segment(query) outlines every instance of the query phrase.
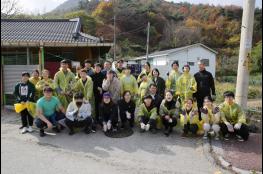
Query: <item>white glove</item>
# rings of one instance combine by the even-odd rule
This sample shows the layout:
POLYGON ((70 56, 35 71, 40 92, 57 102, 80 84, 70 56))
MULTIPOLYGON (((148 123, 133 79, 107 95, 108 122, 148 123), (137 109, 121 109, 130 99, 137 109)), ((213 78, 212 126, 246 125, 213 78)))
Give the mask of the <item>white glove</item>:
POLYGON ((229 132, 234 132, 233 126, 228 122, 225 123, 227 127, 229 132))
POLYGON ((148 131, 150 128, 150 124, 148 124, 145 126, 145 130, 148 131))
POLYGON ((145 124, 144 123, 140 123, 141 129, 145 130, 143 129, 145 129, 145 124))
POLYGON ((170 118, 168 122, 171 123, 172 123, 172 119, 170 118))
POLYGON ((234 126, 235 129, 238 130, 241 128, 241 123, 236 123, 234 126))
POLYGON ((111 121, 108 121, 107 124, 107 129, 110 130, 111 128, 111 121))
POLYGON ((127 111, 126 110, 126 115, 127 119, 131 119, 131 114, 127 111))

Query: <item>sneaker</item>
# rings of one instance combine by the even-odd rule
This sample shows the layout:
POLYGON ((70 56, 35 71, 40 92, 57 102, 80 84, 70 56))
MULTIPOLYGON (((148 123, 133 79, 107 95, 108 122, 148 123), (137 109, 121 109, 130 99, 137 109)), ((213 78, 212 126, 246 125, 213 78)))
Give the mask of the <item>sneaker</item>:
POLYGON ((227 134, 224 136, 224 140, 229 140, 230 135, 228 134, 227 134))
POLYGON ((74 130, 70 130, 69 133, 69 135, 71 135, 75 134, 74 130))
POLYGON ((23 127, 21 131, 22 134, 25 134, 27 131, 27 127, 23 127))
POLYGON ((87 128, 89 129, 86 129, 84 130, 85 134, 90 134, 91 133, 91 129, 87 128))
POLYGON ((145 130, 148 131, 149 131, 150 127, 150 124, 146 124, 148 125, 145 125, 145 130))
POLYGON ((40 137, 44 137, 46 134, 42 128, 40 131, 40 137))
POLYGON ((244 140, 241 136, 237 135, 236 136, 238 141, 243 142, 244 140))
POLYGON ((30 125, 27 129, 27 131, 31 133, 32 131, 33 133, 33 130, 31 126, 30 125))

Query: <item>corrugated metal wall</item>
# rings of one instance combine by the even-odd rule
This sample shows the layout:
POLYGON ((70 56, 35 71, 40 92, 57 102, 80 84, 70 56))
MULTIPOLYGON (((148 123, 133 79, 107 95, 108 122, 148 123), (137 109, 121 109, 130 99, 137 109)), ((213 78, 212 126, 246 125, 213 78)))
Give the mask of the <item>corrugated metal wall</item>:
POLYGON ((4 87, 4 94, 12 94, 14 89, 14 87, 21 79, 21 73, 24 71, 26 71, 30 73, 31 75, 31 73, 34 69, 38 69, 38 65, 4 65, 3 68, 3 79, 2 79, 4 83, 3 85, 4 87))

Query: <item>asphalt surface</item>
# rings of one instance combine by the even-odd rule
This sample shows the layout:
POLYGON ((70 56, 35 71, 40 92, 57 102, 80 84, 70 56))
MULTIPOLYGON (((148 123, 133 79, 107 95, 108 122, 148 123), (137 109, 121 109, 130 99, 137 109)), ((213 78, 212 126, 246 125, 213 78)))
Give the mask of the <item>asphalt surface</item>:
POLYGON ((2 112, 1 121, 1 172, 4 174, 35 174, 33 173, 44 174, 48 173, 51 174, 70 174, 74 173, 83 174, 91 173, 94 174, 98 173, 103 174, 119 173, 136 174, 208 174, 221 173, 226 174, 230 172, 217 165, 210 153, 211 148, 209 143, 203 142, 202 138, 182 138, 179 132, 174 132, 171 136, 166 137, 160 132, 154 135, 150 133, 140 133, 137 129, 133 135, 125 138, 111 138, 107 137, 100 131, 87 135, 81 132, 71 136, 67 135, 67 130, 63 130, 63 132, 56 135, 49 135, 43 138, 39 137, 38 131, 21 135, 20 132, 20 117, 14 113, 6 112, 2 112))

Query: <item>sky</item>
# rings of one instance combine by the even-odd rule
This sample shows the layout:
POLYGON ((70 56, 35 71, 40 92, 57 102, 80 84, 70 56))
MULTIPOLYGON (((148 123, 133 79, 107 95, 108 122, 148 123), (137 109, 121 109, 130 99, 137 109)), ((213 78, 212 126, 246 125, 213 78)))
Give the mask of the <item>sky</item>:
MULTIPOLYGON (((17 0, 19 4, 19 5, 23 10, 24 13, 31 14, 35 14, 39 13, 42 14, 50 11, 57 7, 60 4, 66 1, 67 0, 17 0)), ((187 2, 195 4, 204 3, 202 4, 219 5, 233 5, 242 6, 243 0, 165 0, 168 1, 172 1, 176 3, 181 2, 187 2)), ((262 8, 262 1, 260 0, 256 0, 256 7, 262 8)))

